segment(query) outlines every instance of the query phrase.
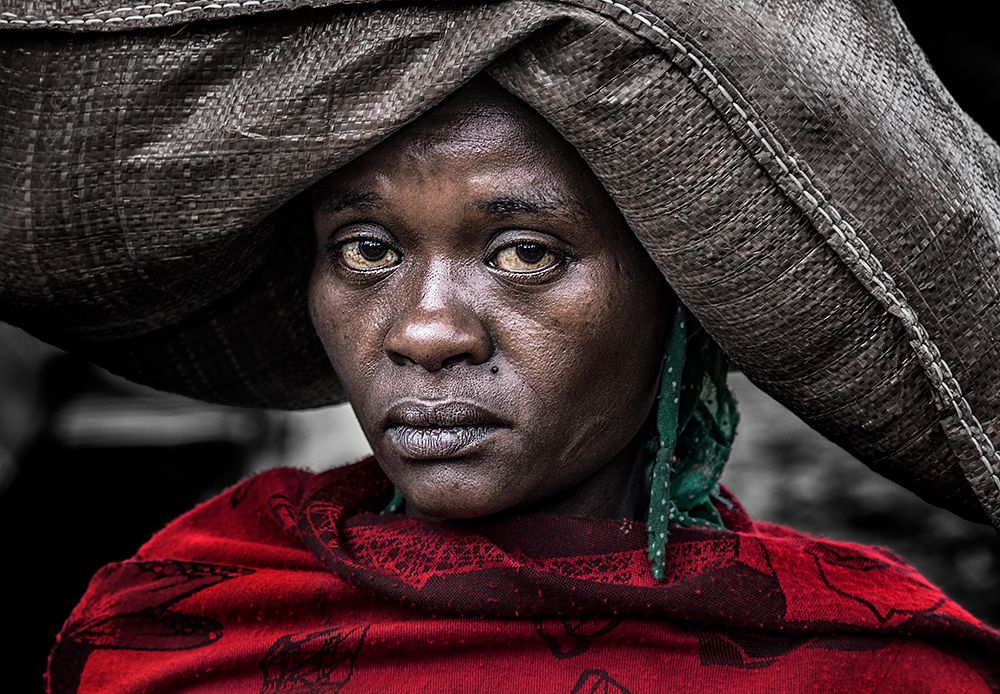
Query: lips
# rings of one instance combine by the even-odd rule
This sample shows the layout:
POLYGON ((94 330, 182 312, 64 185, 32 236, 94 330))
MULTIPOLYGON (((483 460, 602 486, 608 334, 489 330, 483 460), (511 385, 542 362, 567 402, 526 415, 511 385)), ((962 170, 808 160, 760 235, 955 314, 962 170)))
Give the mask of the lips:
POLYGON ((508 426, 504 420, 485 409, 474 404, 458 401, 427 403, 408 401, 394 404, 388 411, 384 420, 385 435, 402 457, 415 460, 436 460, 461 457, 469 455, 500 431, 508 426))

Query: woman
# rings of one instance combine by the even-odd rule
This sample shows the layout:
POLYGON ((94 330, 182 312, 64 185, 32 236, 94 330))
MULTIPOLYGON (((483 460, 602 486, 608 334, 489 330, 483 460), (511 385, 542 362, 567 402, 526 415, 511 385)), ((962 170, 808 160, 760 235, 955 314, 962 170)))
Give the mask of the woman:
MULTIPOLYGON (((5 226, 37 264, 59 241, 53 216, 70 219, 106 272, 22 274, 4 315, 95 354, 135 378, 211 398, 261 404, 303 405, 327 401, 338 386, 351 398, 386 476, 371 462, 315 478, 288 469, 260 476, 178 520, 128 561, 102 570, 64 630, 50 663, 52 689, 468 688, 596 689, 800 689, 949 687, 973 691, 995 687, 997 637, 890 555, 753 524, 715 484, 734 424, 718 351, 672 298, 629 226, 683 299, 746 369, 878 467, 971 517, 994 513, 991 395, 978 379, 996 346, 989 333, 967 340, 968 310, 993 321, 995 284, 974 262, 964 267, 965 305, 952 301, 953 274, 923 265, 944 247, 957 267, 966 261, 945 190, 964 190, 962 204, 982 214, 959 229, 972 248, 991 250, 988 156, 972 153, 977 131, 953 113, 945 131, 896 126, 941 95, 895 31, 899 21, 881 4, 823 5, 803 28, 788 20, 794 3, 742 8, 637 10, 624 4, 352 9, 226 25, 225 30, 80 39, 135 78, 89 86, 90 112, 76 178, 19 177, 5 226), (303 200, 288 200, 321 179, 311 198, 317 241, 307 306, 328 361, 317 363, 299 317, 295 264, 307 257, 287 230, 303 200), (878 90, 839 89, 852 108, 833 118, 831 91, 845 75, 868 85, 878 78, 876 53, 851 50, 859 36, 871 45, 896 45, 902 100, 875 118, 878 90), (572 148, 520 103, 481 82, 379 146, 374 145, 486 67, 574 142, 572 148), (111 203, 37 205, 99 172, 107 160, 110 186, 78 188, 111 203), (954 312, 929 332, 921 316, 946 303, 954 312), (174 91, 185 93, 154 111, 133 106, 174 91), (936 219, 931 242, 908 223, 936 219), (170 80, 145 61, 170 57, 170 80), (888 271, 882 245, 904 251, 888 271), (25 307, 57 305, 58 321, 25 307), (162 42, 157 51, 131 50, 148 38, 162 42), (851 158, 821 156, 830 141, 851 158), (104 141, 116 155, 89 160, 104 141), (918 185, 941 168, 930 191, 918 185)), ((77 141, 54 126, 67 110, 37 108, 32 123, 27 170, 77 141)), ((7 54, 14 72, 60 49, 28 38, 7 54)), ((9 85, 32 104, 34 81, 9 85)))
POLYGON ((678 340, 688 326, 657 270, 585 163, 543 120, 490 82, 477 79, 431 112, 317 185, 312 194, 316 248, 309 303, 314 324, 375 453, 374 460, 316 476, 287 468, 253 478, 173 523, 129 561, 103 569, 65 627, 50 663, 53 691, 275 691, 425 689, 588 691, 717 690, 739 685, 753 691, 853 689, 987 691, 997 684, 1000 635, 976 621, 900 561, 881 551, 812 539, 783 528, 755 525, 717 483, 734 424, 715 370, 691 362, 710 352, 702 339, 678 340), (675 527, 668 542, 663 534, 668 513, 675 527), (682 441, 672 462, 674 430, 682 441), (402 496, 391 511, 393 484, 402 496))

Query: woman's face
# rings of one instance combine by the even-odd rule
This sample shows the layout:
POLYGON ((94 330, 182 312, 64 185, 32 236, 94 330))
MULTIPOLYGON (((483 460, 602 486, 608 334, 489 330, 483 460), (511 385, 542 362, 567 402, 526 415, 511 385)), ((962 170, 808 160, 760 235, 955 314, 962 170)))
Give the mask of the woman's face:
POLYGON ((478 81, 318 185, 313 198, 317 254, 309 291, 313 323, 383 470, 403 494, 410 509, 436 518, 471 518, 544 502, 595 478, 639 433, 654 403, 669 301, 664 282, 607 194, 577 153, 535 113, 491 83, 478 81))

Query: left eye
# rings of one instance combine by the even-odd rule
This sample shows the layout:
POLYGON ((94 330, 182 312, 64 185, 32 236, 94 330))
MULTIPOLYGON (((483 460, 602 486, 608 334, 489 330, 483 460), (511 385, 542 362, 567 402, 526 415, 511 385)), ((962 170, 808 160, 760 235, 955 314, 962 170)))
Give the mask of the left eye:
POLYGON ((532 242, 522 242, 502 247, 493 257, 492 264, 500 270, 516 273, 525 273, 536 272, 551 268, 560 262, 560 256, 543 244, 532 242))
POLYGON ((388 245, 373 239, 359 239, 345 242, 339 248, 341 262, 351 270, 362 271, 380 270, 395 266, 400 260, 400 255, 388 245))

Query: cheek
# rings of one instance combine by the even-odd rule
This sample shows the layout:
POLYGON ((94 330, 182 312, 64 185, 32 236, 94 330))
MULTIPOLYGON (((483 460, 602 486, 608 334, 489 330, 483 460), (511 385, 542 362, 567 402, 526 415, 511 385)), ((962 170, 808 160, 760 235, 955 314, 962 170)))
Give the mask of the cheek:
POLYGON ((654 398, 665 339, 666 308, 657 289, 659 278, 629 267, 621 270, 600 265, 576 274, 572 283, 560 288, 559 292, 546 297, 545 304, 528 313, 521 309, 520 316, 532 315, 531 323, 513 324, 506 341, 513 358, 519 358, 522 374, 551 425, 548 430, 560 433, 571 447, 595 444, 594 438, 600 438, 599 449, 603 452, 627 442, 641 426, 654 398))
POLYGON ((657 308, 649 309, 658 303, 656 293, 643 283, 632 281, 623 273, 590 273, 585 291, 576 292, 577 299, 563 302, 554 324, 561 333, 558 337, 562 350, 571 357, 566 385, 585 385, 597 378, 614 381, 621 386, 612 390, 628 389, 627 384, 643 381, 642 374, 635 371, 660 358, 660 327, 667 317, 658 315, 657 308))
POLYGON ((364 393, 366 384, 375 376, 377 348, 381 343, 379 336, 384 313, 370 297, 358 296, 359 292, 349 290, 337 282, 327 277, 322 269, 317 269, 313 274, 309 290, 309 309, 314 328, 349 398, 353 402, 357 395, 364 393))

